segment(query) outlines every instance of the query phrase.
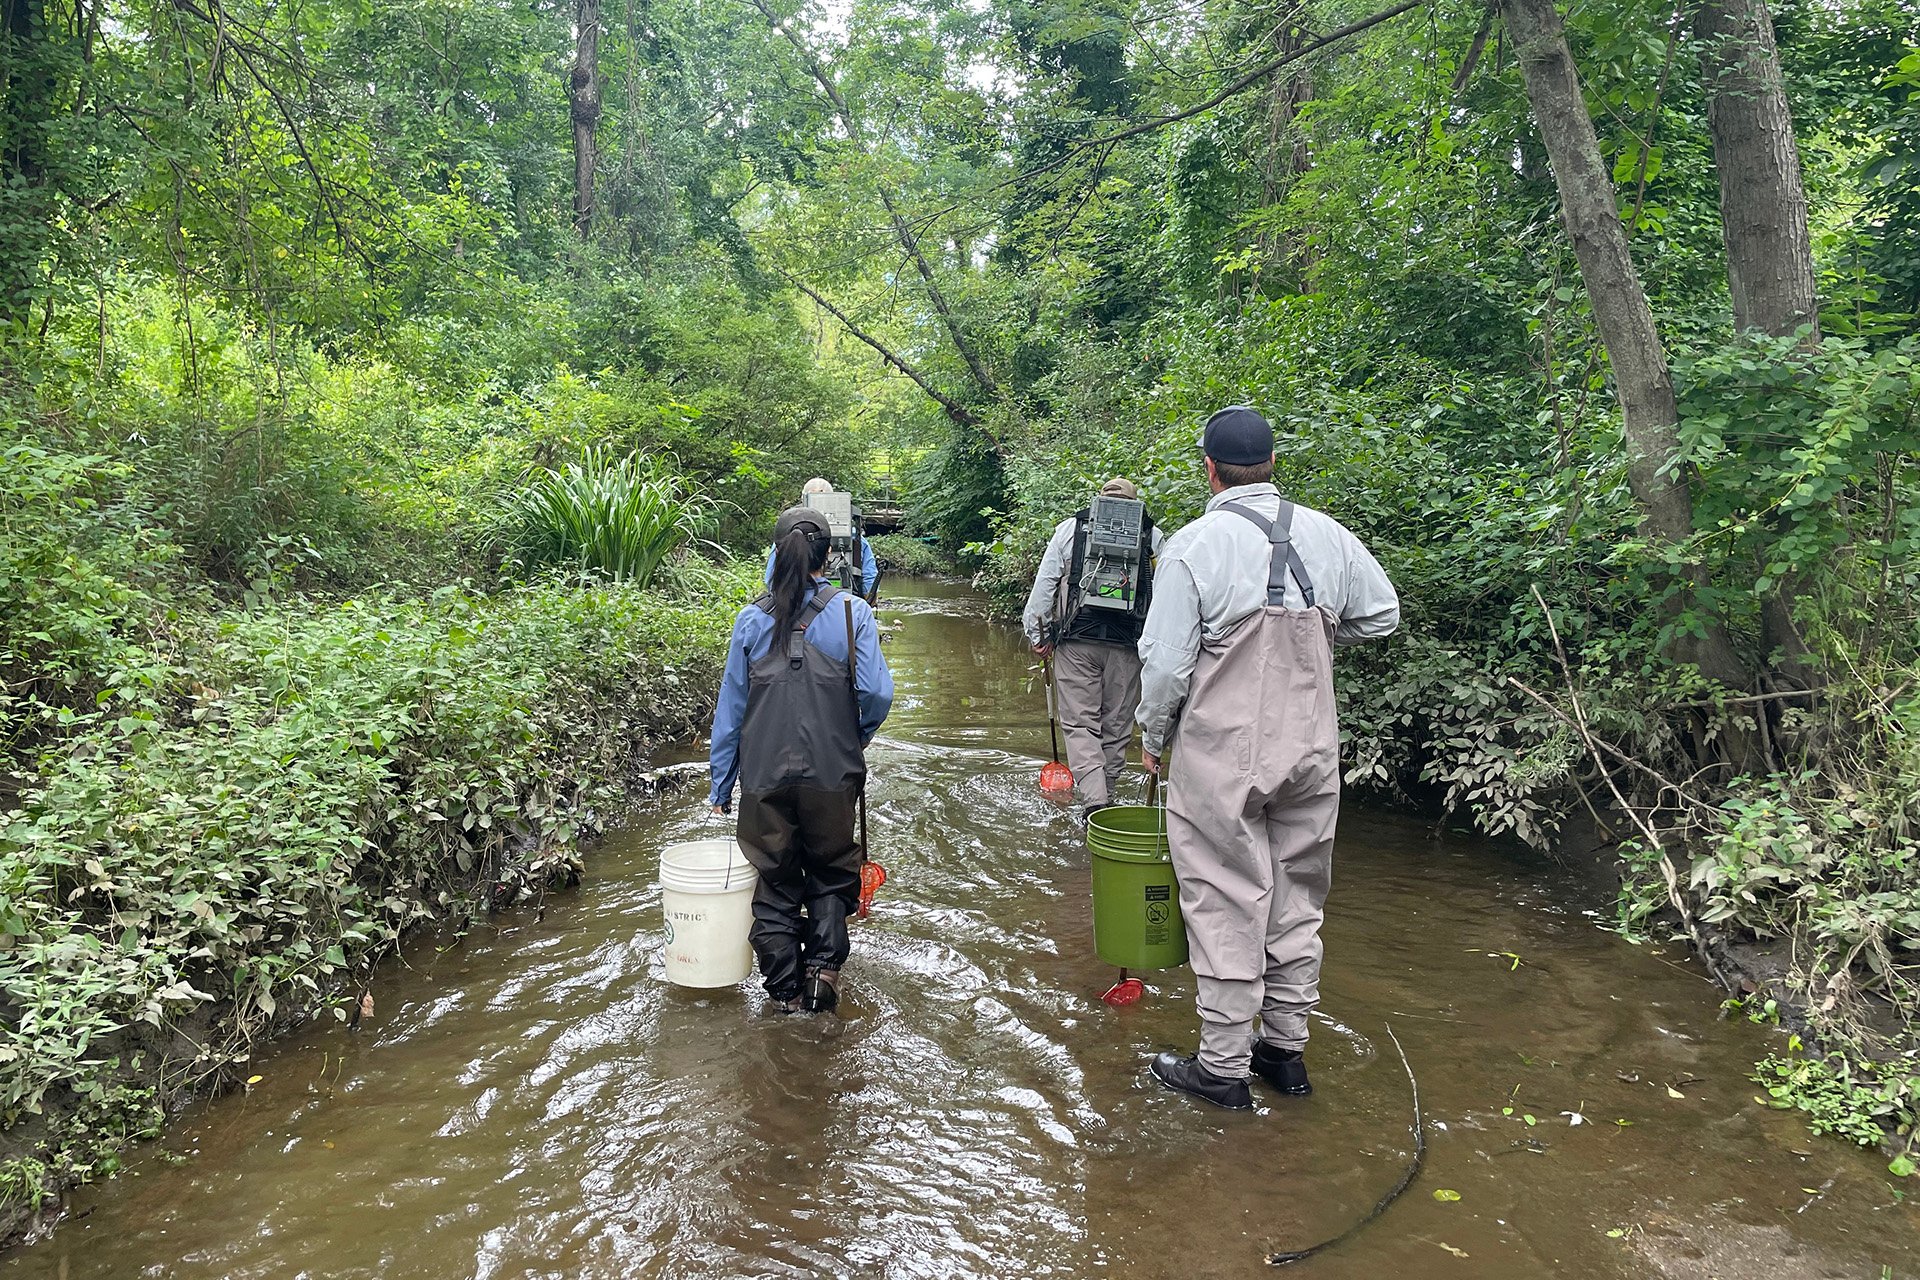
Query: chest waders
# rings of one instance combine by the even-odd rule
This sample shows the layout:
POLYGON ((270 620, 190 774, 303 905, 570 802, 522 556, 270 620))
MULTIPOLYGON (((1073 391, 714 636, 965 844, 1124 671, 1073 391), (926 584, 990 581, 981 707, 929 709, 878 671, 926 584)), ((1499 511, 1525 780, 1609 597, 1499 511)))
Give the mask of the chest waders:
MULTIPOLYGON (((851 601, 846 602, 848 662, 833 659, 806 640, 807 629, 842 591, 824 583, 802 608, 785 640, 776 636, 767 653, 750 665, 748 699, 741 732, 741 801, 736 833, 745 854, 761 873, 753 901, 754 923, 749 934, 768 994, 778 1002, 798 1001, 805 985, 808 1008, 832 1008, 814 1002, 815 978, 822 978, 830 988, 849 952, 847 920, 859 897, 862 849, 855 835, 855 810, 866 772, 853 684, 855 642, 851 601)), ((756 602, 771 615, 771 596, 756 602)))
MULTIPOLYGON (((865 770, 856 709, 847 694, 852 678, 851 664, 834 659, 806 641, 806 629, 843 590, 829 583, 822 585, 797 614, 783 645, 777 636, 767 653, 749 666, 749 693, 741 731, 741 784, 744 794, 764 794, 785 786, 803 785, 824 789, 842 789, 861 780, 865 770)), ((767 595, 755 603, 772 616, 773 600, 767 595)), ((849 627, 848 642, 851 657, 854 641, 849 627)))
POLYGON ((1294 506, 1282 499, 1275 520, 1237 502, 1219 507, 1266 533, 1270 550, 1266 604, 1215 638, 1204 637, 1171 754, 1167 826, 1198 987, 1201 1019, 1200 1064, 1219 1077, 1244 1078, 1250 1071, 1255 1017, 1267 1045, 1298 1051, 1307 1041, 1307 1017, 1316 1003, 1321 954, 1319 932, 1331 871, 1331 853, 1339 796, 1339 748, 1331 665, 1332 620, 1316 606, 1312 580, 1289 536, 1294 506), (1292 610, 1283 601, 1289 577, 1298 585, 1306 608, 1292 610))

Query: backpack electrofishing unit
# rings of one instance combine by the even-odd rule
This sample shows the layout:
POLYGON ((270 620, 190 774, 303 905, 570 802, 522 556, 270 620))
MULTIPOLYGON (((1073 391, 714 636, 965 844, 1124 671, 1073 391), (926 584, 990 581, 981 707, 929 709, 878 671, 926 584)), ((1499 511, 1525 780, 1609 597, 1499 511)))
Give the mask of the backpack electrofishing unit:
POLYGON ((1134 645, 1139 639, 1150 600, 1153 522, 1141 500, 1099 495, 1086 509, 1076 513, 1072 559, 1067 578, 1069 593, 1059 640, 1090 640, 1134 645))
POLYGON ((831 492, 803 494, 802 505, 818 512, 827 520, 830 546, 825 572, 828 579, 845 591, 864 598, 862 539, 861 521, 852 507, 852 495, 845 492, 831 492))

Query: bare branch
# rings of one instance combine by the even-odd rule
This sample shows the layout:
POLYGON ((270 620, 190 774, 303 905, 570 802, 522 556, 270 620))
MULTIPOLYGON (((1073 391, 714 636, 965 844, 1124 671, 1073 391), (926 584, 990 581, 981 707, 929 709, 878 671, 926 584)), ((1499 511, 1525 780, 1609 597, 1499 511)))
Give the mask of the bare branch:
POLYGON ((966 407, 939 390, 919 371, 877 338, 865 331, 843 311, 805 282, 782 270, 780 275, 839 321, 849 334, 871 348, 891 366, 907 377, 940 406, 956 424, 977 429, 982 421, 966 407))

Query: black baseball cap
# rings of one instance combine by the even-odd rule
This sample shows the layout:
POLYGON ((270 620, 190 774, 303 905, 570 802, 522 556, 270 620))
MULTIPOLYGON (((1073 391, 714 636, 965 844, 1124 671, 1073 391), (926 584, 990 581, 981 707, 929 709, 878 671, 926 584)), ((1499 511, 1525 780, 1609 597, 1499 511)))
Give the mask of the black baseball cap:
POLYGON ((1248 406, 1238 405, 1220 409, 1208 419, 1202 432, 1201 445, 1206 456, 1227 465, 1248 466, 1268 462, 1275 453, 1275 438, 1272 426, 1259 412, 1248 406))
POLYGON ((793 506, 783 511, 777 519, 773 541, 779 541, 798 528, 807 528, 811 540, 829 535, 829 528, 820 512, 805 506, 793 506))

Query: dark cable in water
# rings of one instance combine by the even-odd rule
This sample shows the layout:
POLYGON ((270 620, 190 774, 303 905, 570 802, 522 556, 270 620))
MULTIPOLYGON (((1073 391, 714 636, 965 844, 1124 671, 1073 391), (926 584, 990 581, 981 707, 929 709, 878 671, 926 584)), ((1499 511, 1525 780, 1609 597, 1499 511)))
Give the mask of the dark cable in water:
POLYGON ((1414 1148, 1412 1160, 1397 1182, 1366 1215, 1338 1235, 1304 1249, 1271 1253, 1266 1260, 1270 1266, 1283 1266, 1308 1258, 1345 1242, 1380 1217, 1415 1180, 1423 1164, 1425 1149, 1424 1127, 1416 1079, 1401 1045, 1389 1024, 1383 1024, 1399 1055, 1409 1082, 1412 1098, 1414 1148))

